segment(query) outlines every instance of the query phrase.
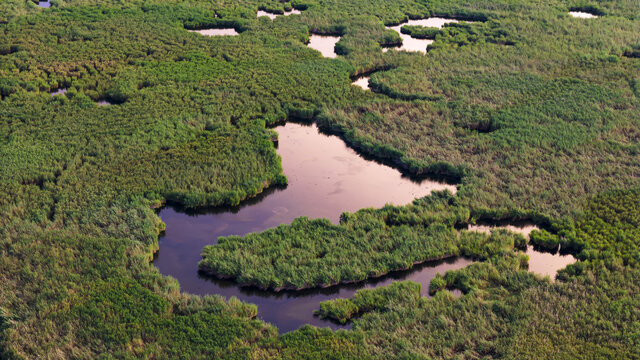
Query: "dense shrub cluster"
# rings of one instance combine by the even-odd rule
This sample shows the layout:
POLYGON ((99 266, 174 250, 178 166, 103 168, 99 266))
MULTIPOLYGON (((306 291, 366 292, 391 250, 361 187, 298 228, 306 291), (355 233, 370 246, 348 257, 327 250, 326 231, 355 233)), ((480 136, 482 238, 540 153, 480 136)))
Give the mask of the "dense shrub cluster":
MULTIPOLYGON (((2 0, 0 6, 0 357, 5 358, 399 358, 520 358, 569 357, 638 358, 638 192, 609 191, 637 187, 639 160, 637 35, 640 31, 640 2, 632 0, 598 2, 506 0, 293 0, 200 1, 196 0, 51 0, 51 9, 39 8, 35 1, 2 0), (364 279, 431 258, 465 253, 484 261, 433 280, 434 299, 369 295, 376 299, 348 333, 306 327, 281 337, 272 327, 254 319, 259 308, 233 300, 182 295, 176 282, 162 277, 149 263, 163 225, 151 208, 168 201, 190 206, 236 204, 270 186, 286 184, 268 126, 292 118, 318 120, 322 129, 340 134, 352 147, 389 162, 413 175, 436 175, 460 183, 455 200, 448 194, 422 199, 409 206, 362 210, 345 216, 339 226, 308 218, 261 234, 225 239, 207 250, 203 264, 221 274, 268 287, 300 287, 364 279), (495 219, 532 217, 554 223, 548 232, 535 233, 534 242, 549 247, 559 245, 581 257, 553 285, 524 271, 526 260, 511 249, 523 240, 507 234, 457 236, 454 225, 482 216, 495 219), (381 45, 398 44, 399 36, 384 26, 433 15, 468 21, 439 30, 427 55, 381 50, 381 45), (338 59, 325 59, 304 44, 311 33, 341 34, 338 59), (241 34, 233 37, 205 37, 186 30, 230 26, 241 34), (258 8, 278 12, 292 7, 305 10, 299 17, 256 18, 258 8), (351 85, 351 77, 374 70, 370 83, 376 92, 365 92, 351 85), (588 21, 567 16, 572 8, 602 15, 588 21), (442 288, 459 288, 466 294, 457 300, 442 288), (106 99, 113 104, 99 107, 95 101, 106 99), (68 92, 51 97, 50 92, 63 89, 68 92)), ((342 299, 344 309, 334 309, 343 319, 354 314, 354 304, 342 299)))
POLYGON ((372 289, 364 289, 357 291, 355 296, 350 299, 339 298, 339 299, 322 302, 319 310, 315 313, 324 318, 328 318, 344 324, 358 314, 375 310, 378 311, 384 311, 390 306, 391 302, 401 299, 404 301, 420 298, 421 285, 410 281, 395 282, 388 286, 372 289))
POLYGON ((429 197, 417 200, 411 205, 404 207, 388 206, 378 210, 364 209, 352 214, 344 212, 339 225, 334 225, 325 219, 310 220, 304 217, 296 219, 289 225, 282 225, 261 233, 255 233, 242 237, 234 236, 218 239, 218 244, 204 247, 203 258, 199 265, 202 271, 224 278, 234 278, 238 283, 272 289, 298 289, 364 280, 368 278, 381 276, 392 271, 408 269, 417 263, 458 255, 458 235, 453 225, 468 221, 469 211, 456 205, 453 197, 448 191, 429 197))

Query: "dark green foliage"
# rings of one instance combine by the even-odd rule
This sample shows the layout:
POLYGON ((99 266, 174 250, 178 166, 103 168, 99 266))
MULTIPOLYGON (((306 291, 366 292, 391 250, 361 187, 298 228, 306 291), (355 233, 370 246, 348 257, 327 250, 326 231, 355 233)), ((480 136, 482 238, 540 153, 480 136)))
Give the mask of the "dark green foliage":
POLYGON ((447 284, 447 282, 442 276, 439 272, 435 277, 431 280, 429 288, 429 294, 432 295, 445 288, 447 284))
MULTIPOLYGON (((490 43, 502 45, 515 45, 515 39, 499 22, 494 21, 479 23, 453 23, 445 24, 443 29, 432 35, 438 42, 429 45, 428 50, 440 50, 472 45, 481 45, 485 43, 490 43)), ((411 35, 415 37, 428 36, 423 31, 416 34, 412 31, 411 35)))
POLYGON ((440 29, 436 28, 420 26, 414 26, 406 25, 401 28, 401 32, 404 34, 409 34, 411 37, 421 39, 435 39, 436 35, 440 32, 440 29))
POLYGON ((340 225, 334 225, 325 219, 310 220, 306 218, 298 218, 290 225, 283 225, 261 233, 255 233, 242 237, 234 236, 218 239, 218 244, 205 247, 199 269, 217 276, 234 278, 237 282, 272 289, 297 289, 357 281, 386 274, 392 271, 409 269, 416 263, 458 255, 458 236, 453 226, 468 220, 469 211, 456 206, 453 197, 447 191, 431 197, 416 200, 413 205, 402 207, 388 206, 378 210, 364 209, 353 214, 347 213, 342 214, 340 225))
POLYGON ((462 255, 482 260, 486 260, 494 256, 500 255, 506 252, 511 252, 516 246, 516 242, 521 248, 522 236, 516 236, 507 230, 501 229, 492 231, 490 236, 479 232, 469 231, 464 231, 460 233, 459 247, 462 255))
MULTIPOLYGON (((574 221, 560 222, 555 225, 563 248, 577 252, 581 251, 579 255, 581 259, 602 261, 613 266, 618 266, 618 261, 634 266, 639 265, 640 253, 640 202, 640 189, 623 191, 614 191, 599 195, 589 200, 583 214, 577 217, 574 221)), ((575 264, 567 269, 568 273, 580 272, 580 265, 575 264)))
POLYGON ((366 289, 358 290, 352 299, 346 299, 340 298, 335 300, 325 301, 320 304, 320 308, 316 313, 323 318, 328 318, 334 320, 343 324, 357 315, 372 311, 384 311, 389 308, 391 304, 400 301, 406 301, 420 298, 421 285, 410 281, 395 282, 390 285, 374 289, 366 289))
MULTIPOLYGON (((637 43, 640 30, 639 1, 419 0, 296 0, 284 3, 273 0, 211 1, 53 0, 51 9, 38 8, 35 1, 3 0, 0 9, 0 358, 301 358, 318 359, 341 358, 638 358, 638 191, 610 191, 637 187, 640 158, 637 43), (356 149, 392 163, 407 173, 439 175, 461 184, 455 199, 440 196, 422 199, 408 207, 388 207, 345 215, 342 225, 301 219, 294 225, 237 240, 239 250, 248 238, 260 245, 247 252, 260 267, 242 276, 271 286, 288 282, 297 286, 367 278, 432 257, 463 253, 485 260, 441 278, 466 293, 459 300, 442 290, 432 299, 410 297, 367 312, 354 321, 353 332, 334 332, 307 327, 279 337, 275 329, 254 319, 258 308, 237 301, 180 294, 177 283, 163 277, 148 263, 163 225, 151 208, 169 200, 189 206, 236 204, 270 186, 286 184, 268 126, 289 118, 315 119, 325 131, 337 133, 356 149), (582 260, 564 270, 553 285, 525 271, 526 259, 512 250, 524 240, 504 233, 457 236, 453 225, 479 218, 555 220, 543 239, 579 255, 582 260), (439 30, 427 55, 381 50, 380 45, 398 44, 399 36, 383 26, 430 16, 446 16, 468 21, 439 30), (342 34, 339 59, 324 59, 304 45, 310 32, 342 34), (184 30, 233 26, 240 36, 207 38, 184 30), (352 87, 350 77, 378 69, 370 81, 377 94, 352 87), (255 18, 258 8, 279 12, 294 7, 305 12, 277 19, 255 18), (602 15, 597 19, 576 19, 567 15, 569 8, 602 15), (64 88, 68 94, 49 97, 49 91, 64 88), (282 260, 277 271, 263 259, 282 260), (96 106, 99 99, 110 99, 111 106, 96 106)), ((232 258, 221 260, 236 277, 247 263, 232 258)))
POLYGON ((560 239, 556 234, 551 234, 543 229, 541 230, 536 230, 532 231, 530 235, 530 239, 531 243, 537 246, 550 250, 557 250, 560 244, 560 239))

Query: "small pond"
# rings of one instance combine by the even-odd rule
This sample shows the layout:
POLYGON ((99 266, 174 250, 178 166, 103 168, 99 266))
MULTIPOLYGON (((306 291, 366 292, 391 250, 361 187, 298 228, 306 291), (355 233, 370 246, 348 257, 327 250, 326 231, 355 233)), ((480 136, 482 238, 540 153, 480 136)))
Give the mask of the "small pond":
POLYGON ((297 217, 306 216, 313 218, 325 217, 338 224, 340 214, 345 211, 353 212, 366 207, 380 207, 388 203, 399 205, 410 203, 413 199, 427 195, 434 190, 456 191, 456 186, 429 180, 416 181, 401 175, 397 170, 360 156, 338 137, 321 134, 315 125, 288 124, 276 128, 279 134, 278 151, 282 158, 283 169, 289 180, 289 185, 283 189, 272 189, 233 208, 216 208, 194 213, 184 212, 171 207, 162 208, 159 215, 167 225, 165 234, 159 240, 160 250, 157 254, 154 263, 162 274, 172 276, 178 280, 183 291, 195 294, 220 294, 226 297, 235 296, 244 301, 258 304, 258 317, 279 327, 281 331, 294 330, 307 323, 323 326, 337 326, 329 322, 313 317, 313 310, 318 309, 320 301, 341 297, 351 297, 358 288, 385 285, 396 279, 412 279, 423 282, 423 288, 427 290, 431 278, 438 272, 465 266, 470 261, 463 258, 423 265, 407 272, 403 272, 363 283, 295 293, 288 292, 276 293, 240 287, 235 282, 218 280, 199 274, 197 268, 204 246, 214 244, 219 236, 238 235, 261 231, 283 224, 287 224, 297 217))
MULTIPOLYGON (((553 280, 559 270, 564 268, 568 265, 576 262, 578 260, 570 254, 563 254, 556 249, 555 251, 538 251, 530 244, 525 252, 529 257, 529 271, 545 276, 547 275, 553 280)), ((519 223, 500 225, 481 224, 475 225, 470 225, 467 230, 489 233, 492 229, 504 228, 516 233, 519 233, 528 238, 532 230, 540 230, 537 226, 527 223, 519 223)))
MULTIPOLYGON (((380 207, 388 203, 399 205, 410 203, 413 199, 427 195, 434 190, 448 190, 455 194, 456 186, 430 180, 416 181, 401 175, 397 170, 361 156, 347 146, 339 137, 321 134, 315 125, 288 123, 275 129, 279 132, 278 151, 282 158, 283 170, 290 182, 286 188, 272 188, 236 207, 224 207, 187 211, 168 206, 161 209, 159 215, 166 224, 166 230, 159 240, 160 249, 154 259, 154 264, 162 274, 177 278, 183 292, 201 295, 218 294, 227 298, 234 296, 241 300, 258 305, 258 317, 278 327, 281 332, 288 332, 307 324, 336 329, 350 327, 315 317, 313 313, 322 301, 352 297, 358 289, 383 286, 399 280, 412 280, 422 284, 422 294, 426 297, 431 279, 438 273, 463 268, 473 261, 462 257, 417 265, 411 270, 395 272, 379 278, 357 283, 296 292, 288 291, 278 292, 264 291, 249 287, 241 287, 233 281, 216 279, 199 273, 197 265, 201 258, 201 251, 207 245, 215 244, 219 236, 240 235, 261 231, 290 222, 299 216, 324 217, 338 224, 340 214, 345 211, 353 212, 366 207, 380 207)), ((557 255, 545 254, 538 260, 538 253, 529 248, 531 271, 550 273, 565 265, 558 264, 557 255)), ((527 233, 532 229, 516 225, 514 230, 527 233)), ((474 226, 470 230, 489 231, 490 227, 474 226)))
MULTIPOLYGON (((427 53, 427 46, 433 42, 433 40, 427 39, 417 39, 401 32, 401 28, 406 25, 441 28, 447 23, 456 22, 458 20, 434 17, 425 19, 411 20, 396 26, 391 26, 386 28, 396 31, 402 39, 402 47, 394 47, 395 49, 416 52, 427 53)), ((382 49, 385 52, 391 48, 386 47, 382 49)))
POLYGON ((38 6, 42 8, 48 8, 52 5, 51 4, 49 0, 45 1, 40 1, 38 2, 38 6))
POLYGON ((590 13, 579 11, 570 11, 569 13, 572 17, 579 18, 596 18, 599 16, 590 13))
POLYGON ((232 36, 239 35, 239 34, 235 29, 231 28, 217 28, 213 29, 191 30, 187 31, 192 32, 198 33, 205 36, 232 36))
POLYGON ((362 76, 353 81, 352 84, 360 87, 365 90, 370 90, 369 82, 370 80, 370 76, 362 76))
POLYGON ((56 90, 49 93, 51 97, 58 95, 65 95, 68 89, 66 88, 60 88, 56 90))
POLYGON ((262 10, 258 10, 257 15, 257 17, 266 16, 273 20, 277 17, 282 16, 287 16, 293 14, 301 14, 301 10, 291 9, 290 11, 286 11, 285 10, 283 14, 278 14, 269 12, 262 10))
POLYGON ((312 34, 309 42, 307 46, 318 51, 326 58, 336 58, 337 56, 335 51, 335 47, 336 43, 340 40, 340 36, 332 36, 312 34))

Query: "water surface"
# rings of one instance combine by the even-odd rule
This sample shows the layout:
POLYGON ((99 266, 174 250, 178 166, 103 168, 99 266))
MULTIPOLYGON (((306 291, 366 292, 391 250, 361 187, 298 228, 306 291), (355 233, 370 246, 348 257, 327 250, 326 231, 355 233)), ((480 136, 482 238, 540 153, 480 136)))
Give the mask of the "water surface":
POLYGON ((327 321, 313 317, 313 310, 318 309, 320 301, 352 296, 358 288, 386 285, 397 279, 412 279, 423 283, 423 288, 427 290, 430 280, 436 273, 465 266, 471 261, 462 258, 420 266, 411 271, 398 273, 384 278, 346 286, 337 286, 320 290, 275 293, 240 287, 234 282, 216 280, 198 273, 197 268, 204 246, 214 244, 219 236, 239 235, 266 230, 281 224, 287 224, 297 217, 306 216, 312 218, 325 217, 338 224, 340 214, 345 211, 353 212, 366 207, 381 207, 388 203, 399 205, 410 203, 415 198, 425 196, 436 190, 456 191, 456 186, 429 180, 417 181, 402 176, 397 170, 360 156, 336 136, 327 136, 320 133, 315 125, 308 126, 292 123, 276 128, 279 134, 278 151, 282 158, 283 169, 289 180, 289 185, 283 189, 272 189, 233 208, 216 208, 194 213, 186 213, 171 207, 162 208, 159 215, 167 225, 165 234, 159 240, 160 249, 154 262, 162 274, 172 276, 178 280, 183 291, 195 294, 219 294, 226 297, 235 296, 244 301, 258 304, 258 317, 279 327, 281 331, 294 330, 307 323, 323 326, 338 326, 327 321))
POLYGON ((365 76, 357 78, 354 82, 353 80, 352 84, 360 87, 365 90, 370 90, 369 82, 370 80, 370 76, 365 76))
POLYGON ((213 29, 191 30, 187 31, 192 32, 198 33, 205 36, 232 36, 239 35, 239 34, 235 29, 231 28, 217 28, 213 29))
POLYGON ((269 12, 262 10, 258 10, 257 15, 257 17, 266 16, 273 20, 277 17, 282 16, 288 16, 292 14, 301 14, 300 10, 293 9, 289 11, 284 11, 284 13, 282 14, 278 14, 269 12))
MULTIPOLYGON (((563 254, 556 249, 551 251, 539 251, 529 244, 525 252, 529 257, 529 271, 554 279, 558 271, 577 261, 575 257, 569 254, 563 254)), ((518 233, 528 238, 532 230, 539 230, 538 226, 525 222, 519 223, 495 225, 483 224, 469 226, 467 230, 488 233, 493 229, 504 228, 516 233, 518 233)))
POLYGON ((337 56, 335 51, 335 47, 336 43, 340 40, 340 36, 331 36, 312 34, 309 41, 308 46, 313 49, 317 50, 321 52, 322 56, 329 58, 336 58, 337 56))
MULTIPOLYGON (((433 42, 433 40, 427 39, 420 39, 412 38, 410 35, 401 33, 401 28, 406 25, 410 25, 419 26, 441 28, 447 23, 458 22, 458 20, 434 17, 425 19, 411 20, 396 26, 386 27, 395 31, 402 37, 402 46, 394 48, 407 51, 427 53, 427 46, 433 42)), ((383 48, 383 52, 387 52, 389 48, 383 48)))
POLYGON ((40 1, 38 2, 38 6, 42 8, 49 8, 51 5, 49 0, 45 1, 40 1))
POLYGON ((599 16, 590 13, 578 11, 570 11, 569 13, 572 17, 581 18, 596 18, 599 16))

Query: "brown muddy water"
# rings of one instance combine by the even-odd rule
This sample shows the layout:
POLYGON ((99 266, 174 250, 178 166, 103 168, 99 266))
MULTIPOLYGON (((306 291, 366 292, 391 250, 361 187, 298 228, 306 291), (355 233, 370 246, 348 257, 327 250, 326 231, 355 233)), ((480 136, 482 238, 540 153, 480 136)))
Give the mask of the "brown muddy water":
POLYGON ((283 332, 294 330, 307 323, 319 326, 344 327, 313 316, 313 311, 319 309, 320 302, 341 297, 352 297, 357 289, 387 285, 396 280, 413 280, 421 283, 425 296, 431 279, 436 273, 464 267, 472 261, 462 258, 423 264, 409 271, 397 272, 381 278, 359 283, 298 292, 272 292, 240 287, 232 281, 217 280, 198 273, 197 267, 204 246, 214 244, 219 236, 239 235, 266 230, 281 224, 287 224, 297 217, 306 216, 313 218, 325 217, 338 224, 340 214, 345 211, 353 212, 366 207, 380 207, 388 203, 399 205, 410 203, 413 199, 427 195, 436 190, 456 191, 456 186, 429 180, 416 181, 403 176, 396 170, 360 156, 337 137, 321 134, 315 125, 288 124, 276 128, 279 134, 278 151, 282 158, 283 169, 290 182, 285 189, 270 189, 256 198, 245 201, 240 207, 211 209, 198 212, 186 212, 170 207, 163 208, 159 214, 166 225, 166 231, 159 241, 160 249, 153 261, 161 273, 177 278, 183 291, 194 294, 219 294, 227 298, 233 296, 241 300, 258 305, 258 318, 277 326, 283 332))
POLYGON ((301 14, 300 10, 293 9, 289 11, 284 11, 284 13, 282 14, 278 14, 269 12, 262 10, 258 10, 257 15, 257 17, 266 16, 273 20, 277 17, 282 16, 288 16, 292 14, 301 14))
MULTIPOLYGON (((529 257, 529 271, 545 276, 549 276, 553 281, 558 271, 577 261, 575 257, 569 254, 563 254, 556 249, 555 251, 539 251, 530 244, 525 252, 529 257)), ((490 225, 486 224, 470 225, 468 228, 469 231, 476 231, 488 233, 493 229, 504 228, 516 233, 522 234, 528 239, 532 230, 540 230, 536 225, 525 223, 517 223, 519 224, 497 225, 490 225)))
POLYGON ((307 46, 318 51, 322 54, 323 57, 330 58, 336 58, 337 56, 335 51, 335 47, 336 43, 340 40, 340 36, 331 36, 312 34, 309 42, 307 46))
POLYGON ((433 42, 433 40, 427 39, 416 39, 407 34, 401 33, 401 28, 406 25, 413 25, 417 26, 441 28, 447 23, 454 22, 458 22, 458 20, 435 17, 431 18, 415 20, 410 20, 396 26, 386 27, 389 29, 396 31, 402 39, 402 47, 383 48, 383 53, 391 49, 403 50, 413 52, 418 52, 427 53, 427 46, 433 42))

